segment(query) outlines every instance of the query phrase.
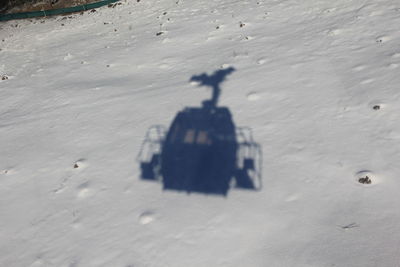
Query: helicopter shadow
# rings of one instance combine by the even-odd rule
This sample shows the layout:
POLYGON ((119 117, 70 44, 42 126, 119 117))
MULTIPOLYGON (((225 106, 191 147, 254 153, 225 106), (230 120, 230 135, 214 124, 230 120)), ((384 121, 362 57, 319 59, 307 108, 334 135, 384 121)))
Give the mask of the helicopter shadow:
POLYGON ((200 86, 210 86, 213 90, 211 99, 203 101, 201 107, 187 107, 178 112, 168 129, 160 125, 155 125, 149 128, 138 156, 141 170, 141 179, 162 182, 164 190, 175 190, 190 193, 194 192, 208 194, 226 195, 231 187, 253 190, 261 190, 261 170, 262 154, 260 145, 253 140, 251 128, 239 128, 235 126, 230 110, 226 107, 217 106, 221 91, 220 84, 236 69, 232 68, 218 70, 210 75, 205 73, 192 76, 190 81, 198 82, 200 86))

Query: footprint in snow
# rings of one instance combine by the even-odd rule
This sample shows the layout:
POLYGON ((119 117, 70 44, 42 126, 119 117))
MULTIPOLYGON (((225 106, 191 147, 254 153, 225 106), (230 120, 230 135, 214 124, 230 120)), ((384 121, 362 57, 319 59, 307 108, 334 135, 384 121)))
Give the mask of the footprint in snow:
POLYGON ((150 223, 154 221, 154 213, 150 211, 146 211, 142 213, 139 217, 139 222, 143 225, 149 224, 150 223))
POLYGON ((2 170, 1 169, 0 174, 2 174, 9 175, 14 173, 14 170, 12 169, 8 169, 10 168, 2 170))
POLYGON ((255 101, 260 99, 260 96, 255 92, 251 92, 247 94, 247 100, 250 101, 255 101))
POLYGON ((377 16, 381 16, 385 13, 381 10, 377 10, 372 12, 368 15, 371 17, 377 16))
POLYGON ((395 53, 390 57, 395 58, 400 58, 400 53, 395 53))
POLYGON ((355 72, 359 72, 367 68, 367 66, 365 65, 358 65, 354 67, 351 69, 355 72))
POLYGON ((362 85, 367 84, 374 82, 374 79, 366 79, 360 82, 360 84, 364 84, 362 85))
POLYGON ((64 60, 67 61, 71 60, 73 57, 69 52, 65 57, 64 55, 64 60))
POLYGON ((329 30, 328 33, 329 36, 336 36, 341 34, 345 31, 342 29, 331 29, 333 30, 329 30))
POLYGON ((337 8, 328 8, 330 9, 326 9, 322 12, 325 13, 331 13, 337 10, 335 9, 337 8))
POLYGON ((229 68, 232 66, 229 64, 225 63, 221 65, 220 68, 223 69, 229 68))
POLYGON ((170 65, 165 63, 161 63, 158 67, 161 69, 170 69, 170 65))
POLYGON ((299 195, 297 194, 294 194, 290 195, 287 197, 285 199, 286 202, 293 202, 298 200, 299 199, 299 195))
POLYGON ((85 182, 77 187, 78 193, 77 192, 77 197, 81 199, 86 198, 91 195, 92 191, 89 187, 89 182, 85 182))
POLYGON ((262 65, 266 63, 266 60, 264 59, 259 59, 258 61, 257 59, 257 64, 260 65, 262 65))
POLYGON ((172 41, 172 39, 168 38, 164 38, 162 41, 162 43, 171 43, 172 41))

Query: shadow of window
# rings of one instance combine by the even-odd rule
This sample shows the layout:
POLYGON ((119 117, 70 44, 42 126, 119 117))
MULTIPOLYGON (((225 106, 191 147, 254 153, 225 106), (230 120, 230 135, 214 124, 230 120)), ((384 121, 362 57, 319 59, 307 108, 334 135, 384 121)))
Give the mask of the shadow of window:
POLYGON ((213 91, 211 100, 203 101, 202 107, 187 107, 176 115, 168 131, 162 126, 151 126, 147 133, 138 156, 141 168, 141 179, 161 181, 164 189, 198 193, 226 195, 231 187, 246 189, 257 190, 261 188, 261 167, 262 155, 260 146, 254 142, 250 128, 237 128, 234 124, 230 110, 226 107, 218 107, 217 104, 220 93, 220 84, 225 80, 226 76, 233 72, 234 67, 216 71, 211 75, 203 74, 191 77, 191 81, 197 81, 200 85, 211 86, 213 91))

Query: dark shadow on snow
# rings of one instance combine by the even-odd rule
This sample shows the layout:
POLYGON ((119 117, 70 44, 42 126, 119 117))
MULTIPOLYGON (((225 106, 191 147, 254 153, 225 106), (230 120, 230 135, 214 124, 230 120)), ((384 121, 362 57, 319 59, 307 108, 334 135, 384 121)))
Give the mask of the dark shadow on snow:
POLYGON ((217 107, 218 101, 221 90, 220 86, 227 76, 236 70, 233 67, 216 71, 211 75, 204 74, 192 76, 190 80, 198 82, 200 86, 210 86, 213 90, 212 98, 203 102, 202 107, 187 107, 176 115, 168 131, 162 126, 152 126, 148 131, 138 156, 141 169, 141 179, 146 180, 161 181, 164 189, 198 193, 226 195, 230 187, 256 190, 261 188, 261 166, 262 156, 260 146, 253 140, 250 128, 237 128, 234 124, 230 110, 226 107, 217 107))
POLYGON ((232 67, 228 68, 219 70, 214 72, 213 74, 209 76, 208 74, 204 73, 200 75, 195 75, 191 77, 190 81, 200 82, 199 83, 200 86, 208 86, 212 87, 213 91, 211 100, 209 100, 211 106, 215 108, 216 108, 221 91, 220 86, 221 83, 225 80, 226 76, 230 74, 236 70, 232 67))

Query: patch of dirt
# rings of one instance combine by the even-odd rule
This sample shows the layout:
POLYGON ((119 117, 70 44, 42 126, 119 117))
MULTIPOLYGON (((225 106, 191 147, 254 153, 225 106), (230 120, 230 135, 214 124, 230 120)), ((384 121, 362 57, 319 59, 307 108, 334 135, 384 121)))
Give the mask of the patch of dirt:
POLYGON ((359 183, 366 184, 371 184, 372 181, 371 180, 368 176, 363 177, 359 178, 359 183))
POLYGON ((64 8, 69 7, 98 2, 98 0, 10 0, 8 4, 7 9, 4 13, 12 13, 29 12, 47 10, 64 8))

